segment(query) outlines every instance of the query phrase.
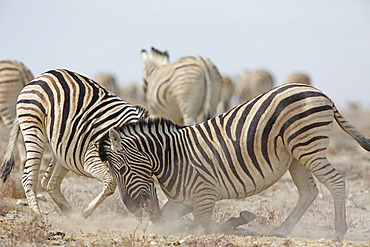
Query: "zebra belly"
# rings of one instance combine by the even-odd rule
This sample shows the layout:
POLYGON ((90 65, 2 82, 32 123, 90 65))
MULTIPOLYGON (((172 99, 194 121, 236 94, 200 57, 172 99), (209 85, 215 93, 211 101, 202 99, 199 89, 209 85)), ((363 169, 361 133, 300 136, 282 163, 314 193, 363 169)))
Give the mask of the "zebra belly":
MULTIPOLYGON (((245 173, 241 171, 238 171, 240 178, 233 177, 230 179, 231 183, 227 184, 223 184, 220 189, 221 196, 220 194, 221 199, 238 199, 248 197, 259 193, 265 190, 277 182, 288 170, 291 163, 293 159, 284 149, 279 154, 279 159, 272 159, 272 169, 268 164, 264 162, 259 163, 262 173, 262 174, 251 164, 246 165, 250 174, 245 173)), ((225 177, 223 180, 226 181, 225 177)))

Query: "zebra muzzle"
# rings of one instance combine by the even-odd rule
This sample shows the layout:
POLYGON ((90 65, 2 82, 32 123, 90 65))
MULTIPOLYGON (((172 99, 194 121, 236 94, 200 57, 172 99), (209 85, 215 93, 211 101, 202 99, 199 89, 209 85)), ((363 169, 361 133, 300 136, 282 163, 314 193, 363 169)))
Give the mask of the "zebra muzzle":
POLYGON ((143 193, 140 195, 141 199, 141 207, 144 209, 148 209, 151 202, 149 195, 145 193, 143 193))

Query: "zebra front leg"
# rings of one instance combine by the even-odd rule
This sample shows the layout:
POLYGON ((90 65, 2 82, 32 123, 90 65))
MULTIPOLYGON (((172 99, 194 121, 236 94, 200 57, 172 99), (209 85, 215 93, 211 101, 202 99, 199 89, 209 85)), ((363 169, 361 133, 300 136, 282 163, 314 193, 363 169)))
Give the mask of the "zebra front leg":
POLYGON ((301 164, 295 159, 294 159, 289 169, 293 181, 297 187, 299 195, 299 200, 296 206, 291 213, 279 227, 273 229, 269 234, 278 236, 282 237, 286 237, 293 229, 302 216, 318 195, 318 190, 313 177, 311 173, 301 164))
POLYGON ((321 160, 319 164, 311 165, 310 169, 312 172, 321 183, 325 185, 330 192, 332 196, 334 201, 335 221, 335 229, 338 241, 342 241, 348 229, 346 221, 345 198, 345 181, 342 175, 331 165, 327 159, 323 159, 325 160, 321 160))
POLYGON ((84 167, 85 171, 98 180, 103 183, 103 189, 99 195, 83 208, 82 215, 85 218, 89 217, 102 202, 108 197, 113 194, 117 186, 117 185, 114 179, 110 174, 107 167, 100 159, 98 155, 97 150, 93 145, 85 158, 85 163, 84 167))
POLYGON ((56 163, 54 158, 53 158, 51 163, 48 168, 46 172, 51 172, 51 176, 50 178, 50 173, 46 174, 45 175, 42 181, 45 183, 48 178, 47 178, 49 175, 50 179, 47 184, 46 188, 48 193, 61 210, 63 214, 67 215, 68 216, 72 214, 73 210, 71 206, 64 196, 61 192, 60 188, 62 181, 67 174, 68 170, 57 163, 56 163))
MULTIPOLYGON (((220 232, 224 231, 225 229, 218 224, 215 224, 212 220, 213 211, 215 204, 215 199, 211 198, 207 198, 205 199, 198 199, 195 205, 194 204, 194 209, 193 213, 195 221, 201 225, 205 231, 206 234, 208 234, 220 232)), ((204 197, 208 196, 206 194, 202 196, 204 197)))
POLYGON ((185 215, 193 211, 193 207, 185 205, 184 204, 168 200, 162 208, 161 217, 159 221, 158 220, 159 224, 163 219, 166 222, 177 220, 184 216, 185 215))

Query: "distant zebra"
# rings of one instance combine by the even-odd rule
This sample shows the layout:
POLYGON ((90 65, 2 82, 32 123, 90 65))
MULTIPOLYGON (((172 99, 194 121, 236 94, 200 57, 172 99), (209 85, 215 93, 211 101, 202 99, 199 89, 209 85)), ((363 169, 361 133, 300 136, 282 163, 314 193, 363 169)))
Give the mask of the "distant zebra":
POLYGON ((227 111, 231 108, 230 106, 230 102, 234 94, 235 88, 234 90, 234 85, 230 78, 226 76, 224 76, 223 75, 222 80, 221 94, 219 102, 217 106, 217 115, 219 115, 227 111))
POLYGON ((236 86, 236 90, 239 97, 239 103, 244 103, 244 102, 252 99, 260 94, 265 92, 273 88, 274 84, 273 79, 270 73, 264 70, 260 69, 259 70, 249 71, 244 72, 239 75, 236 86))
POLYGON ((310 86, 295 84, 288 84, 273 89, 216 117, 197 125, 185 127, 164 119, 153 119, 126 125, 118 130, 113 129, 100 140, 100 155, 103 160, 109 160, 108 165, 120 171, 126 183, 127 191, 133 198, 146 190, 148 181, 153 173, 156 177, 169 200, 162 209, 163 217, 171 220, 193 211, 195 220, 208 230, 217 227, 210 222, 216 200, 250 197, 272 186, 288 169, 300 195, 297 205, 281 226, 273 230, 272 234, 282 236, 289 234, 304 213, 317 196, 318 191, 312 174, 329 189, 334 199, 335 217, 335 228, 337 236, 341 241, 347 231, 345 207, 345 179, 327 160, 326 153, 329 142, 329 137, 334 120, 365 149, 370 151, 370 139, 366 138, 345 120, 338 111, 333 102, 322 92, 310 86))
MULTIPOLYGON (((135 121, 147 117, 148 113, 144 108, 132 106, 105 89, 95 82, 81 75, 65 70, 58 69, 49 71, 36 78, 23 88, 18 98, 17 105, 17 118, 13 125, 7 151, 0 170, 1 177, 5 182, 14 166, 14 145, 19 132, 23 134, 27 152, 27 158, 22 181, 29 204, 36 216, 41 216, 35 193, 40 165, 45 148, 48 144, 53 154, 52 159, 41 182, 43 186, 64 214, 68 215, 72 212, 72 208, 61 192, 60 186, 64 177, 71 171, 81 176, 92 177, 103 183, 103 191, 83 209, 82 216, 89 217, 104 199, 114 193, 116 186, 115 180, 109 172, 107 165, 100 160, 98 153, 98 147, 95 142, 111 128, 120 127, 126 123, 135 121)), ((137 216, 141 215, 140 200, 132 200, 126 194, 122 196, 127 208, 137 216)), ((147 204, 152 195, 147 195, 147 204)), ((125 189, 120 187, 120 191, 125 189)))
POLYGON ((286 84, 291 83, 296 83, 308 85, 311 85, 310 79, 308 75, 304 73, 296 72, 297 73, 292 73, 286 80, 284 83, 286 84))
MULTIPOLYGON (((2 120, 5 126, 10 130, 16 115, 15 106, 16 108, 16 102, 18 95, 24 86, 32 80, 33 76, 29 69, 21 62, 12 60, 4 60, 0 62, 0 120, 2 120)), ((18 148, 20 159, 22 165, 25 161, 25 150, 24 146, 23 141, 18 141, 18 148)))
POLYGON ((143 71, 144 90, 146 94, 148 108, 153 115, 160 116, 168 118, 177 123, 188 125, 197 123, 197 117, 201 114, 201 122, 216 115, 216 108, 219 100, 221 87, 221 76, 216 67, 209 59, 199 56, 191 56, 181 58, 175 62, 170 64, 168 52, 161 52, 153 48, 152 49, 150 57, 145 50, 141 50, 141 56, 145 64, 143 71))
POLYGON ((119 92, 116 81, 115 77, 110 73, 101 73, 96 76, 95 81, 99 83, 99 84, 103 86, 118 96, 119 92))

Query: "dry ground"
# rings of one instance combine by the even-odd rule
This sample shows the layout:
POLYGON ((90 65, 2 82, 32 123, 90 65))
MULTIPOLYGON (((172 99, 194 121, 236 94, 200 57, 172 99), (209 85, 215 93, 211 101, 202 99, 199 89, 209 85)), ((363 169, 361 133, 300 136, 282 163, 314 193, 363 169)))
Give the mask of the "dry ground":
MULTIPOLYGON (((271 228, 280 224, 294 207, 298 199, 298 193, 288 174, 272 187, 256 196, 240 200, 227 200, 217 203, 214 215, 216 222, 233 216, 237 216, 240 211, 247 210, 256 214, 257 218, 246 226, 241 227, 238 235, 202 235, 200 229, 191 225, 191 214, 167 227, 159 227, 152 225, 146 217, 140 222, 128 214, 119 197, 117 192, 103 203, 90 218, 84 219, 79 216, 83 206, 100 192, 101 184, 97 181, 70 174, 66 178, 62 184, 62 191, 76 210, 76 216, 68 218, 62 215, 56 205, 44 190, 38 187, 38 192, 44 195, 46 200, 39 200, 44 217, 42 221, 33 221, 28 207, 16 204, 18 200, 24 200, 23 188, 20 183, 21 172, 13 171, 11 178, 6 184, 0 183, 0 246, 37 246, 52 245, 75 246, 227 246, 337 246, 341 244, 330 239, 335 235, 333 224, 333 201, 327 189, 318 183, 320 194, 299 222, 289 238, 279 238, 260 236, 248 236, 248 232, 252 231, 260 234, 267 233, 271 228)), ((335 125, 328 154, 329 160, 346 177, 347 193, 346 209, 349 229, 342 246, 370 246, 370 154, 362 149, 347 135, 335 125)), ((345 117, 366 135, 370 137, 370 110, 343 111, 345 117)), ((2 154, 7 141, 6 131, 0 130, 0 146, 2 154)), ((162 205, 166 199, 160 191, 159 196, 162 205)))

